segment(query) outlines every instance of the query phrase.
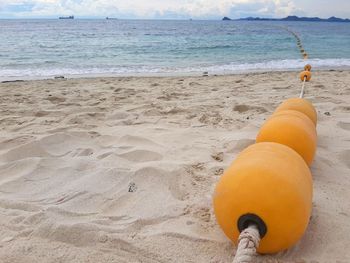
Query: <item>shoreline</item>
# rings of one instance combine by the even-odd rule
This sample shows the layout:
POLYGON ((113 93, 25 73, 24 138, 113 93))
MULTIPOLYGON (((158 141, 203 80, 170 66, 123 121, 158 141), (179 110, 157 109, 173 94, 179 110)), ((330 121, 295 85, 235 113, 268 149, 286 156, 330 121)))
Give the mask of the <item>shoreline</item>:
MULTIPOLYGON (((83 74, 62 75, 40 76, 29 77, 25 76, 21 77, 0 77, 0 83, 32 81, 48 80, 81 79, 112 78, 170 78, 193 77, 209 77, 203 75, 206 72, 176 72, 172 73, 145 73, 123 74, 83 74)), ((298 69, 289 69, 261 70, 243 70, 241 71, 213 73, 208 72, 210 77, 223 76, 251 75, 275 73, 286 73, 299 72, 303 70, 302 68, 298 69)), ((311 71, 315 72, 335 72, 350 71, 350 67, 334 67, 330 68, 319 68, 311 71)))

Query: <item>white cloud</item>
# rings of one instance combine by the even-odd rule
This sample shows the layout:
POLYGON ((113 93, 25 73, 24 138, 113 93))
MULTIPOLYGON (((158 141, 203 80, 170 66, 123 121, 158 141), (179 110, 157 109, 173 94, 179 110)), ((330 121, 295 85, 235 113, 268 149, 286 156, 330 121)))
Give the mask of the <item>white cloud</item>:
MULTIPOLYGON (((247 15, 255 15, 276 17, 280 17, 297 13, 303 13, 313 15, 312 10, 308 12, 307 10, 301 11, 301 7, 305 6, 310 7, 311 2, 315 4, 319 1, 323 1, 323 7, 317 6, 326 10, 333 6, 330 4, 325 4, 325 0, 0 0, 0 16, 5 13, 17 16, 52 16, 73 14, 77 16, 109 16, 130 17, 147 18, 167 16, 170 14, 177 15, 184 17, 202 18, 227 16, 236 17, 247 15), (31 7, 31 11, 24 10, 20 8, 16 12, 16 6, 20 6, 26 5, 31 7), (295 3, 299 3, 297 8, 295 3), (11 5, 11 9, 7 8, 11 5)), ((333 0, 336 2, 345 0, 333 0)))

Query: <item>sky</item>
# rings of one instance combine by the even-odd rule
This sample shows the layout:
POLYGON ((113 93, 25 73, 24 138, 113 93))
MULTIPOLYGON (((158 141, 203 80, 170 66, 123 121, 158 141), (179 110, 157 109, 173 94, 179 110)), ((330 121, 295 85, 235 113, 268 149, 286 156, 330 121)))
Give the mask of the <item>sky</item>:
POLYGON ((350 18, 350 0, 242 0, 0 0, 0 18, 44 18, 55 17, 65 15, 74 15, 77 17, 107 17, 153 19, 219 19, 225 16, 233 18, 238 18, 250 16, 269 17, 284 17, 288 15, 311 16, 315 16, 326 18, 333 16, 345 18, 350 18))

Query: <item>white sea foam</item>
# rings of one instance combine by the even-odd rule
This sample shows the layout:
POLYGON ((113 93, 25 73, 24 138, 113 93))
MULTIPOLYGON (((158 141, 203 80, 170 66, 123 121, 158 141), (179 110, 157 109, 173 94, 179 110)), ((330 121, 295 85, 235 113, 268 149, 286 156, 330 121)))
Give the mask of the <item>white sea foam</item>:
POLYGON ((299 59, 301 60, 279 60, 271 61, 256 63, 251 63, 237 64, 233 63, 222 65, 217 65, 206 67, 197 68, 196 70, 205 71, 215 72, 222 73, 228 73, 256 71, 265 71, 290 70, 299 69, 303 68, 306 63, 309 63, 316 69, 346 68, 350 67, 350 59, 313 59, 305 60, 299 59))
POLYGON ((197 74, 206 71, 212 74, 232 74, 244 72, 277 71, 302 69, 306 63, 311 63, 314 69, 335 69, 350 68, 350 59, 317 59, 303 60, 299 60, 279 60, 256 63, 242 63, 244 64, 233 63, 217 65, 204 65, 188 67, 153 67, 149 66, 117 67, 103 68, 99 67, 81 68, 49 68, 1 69, 0 67, 0 80, 4 80, 16 78, 25 79, 37 79, 53 77, 59 75, 72 76, 113 75, 121 76, 140 75, 171 75, 176 74, 180 75, 197 74))

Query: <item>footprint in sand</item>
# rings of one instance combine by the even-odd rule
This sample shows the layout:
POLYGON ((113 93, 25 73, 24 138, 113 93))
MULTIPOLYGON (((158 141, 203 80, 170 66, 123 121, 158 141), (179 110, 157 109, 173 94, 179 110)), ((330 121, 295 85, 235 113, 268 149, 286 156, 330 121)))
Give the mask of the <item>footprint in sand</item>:
POLYGON ((46 111, 39 111, 35 113, 34 116, 37 117, 43 117, 49 115, 50 112, 46 111))
POLYGON ((243 104, 240 105, 236 105, 233 109, 233 111, 236 111, 240 113, 243 113, 251 110, 256 111, 260 113, 264 113, 268 110, 263 107, 255 106, 251 106, 243 104))
POLYGON ((66 98, 55 96, 50 96, 45 99, 48 100, 52 103, 54 104, 58 104, 66 101, 66 98))
POLYGON ((224 118, 220 115, 221 114, 217 112, 214 112, 210 113, 206 113, 204 114, 198 119, 200 123, 211 125, 218 125, 223 119, 224 118))
POLYGON ((190 87, 197 86, 201 86, 201 84, 197 82, 191 82, 188 84, 190 87))
POLYGON ((213 159, 219 162, 222 162, 224 158, 224 153, 222 152, 216 152, 218 153, 213 153, 211 156, 213 159))
POLYGON ((321 84, 317 84, 313 86, 316 88, 318 88, 325 89, 325 86, 321 84))

